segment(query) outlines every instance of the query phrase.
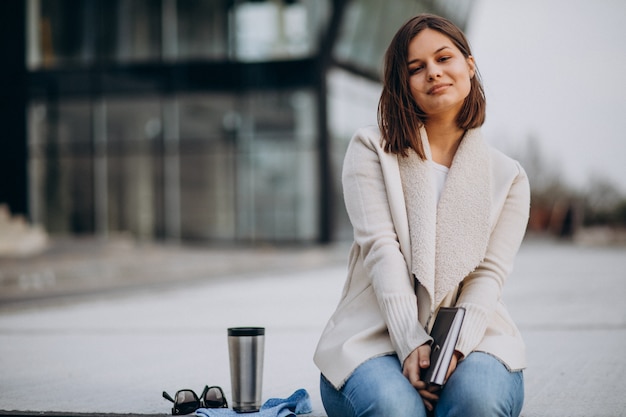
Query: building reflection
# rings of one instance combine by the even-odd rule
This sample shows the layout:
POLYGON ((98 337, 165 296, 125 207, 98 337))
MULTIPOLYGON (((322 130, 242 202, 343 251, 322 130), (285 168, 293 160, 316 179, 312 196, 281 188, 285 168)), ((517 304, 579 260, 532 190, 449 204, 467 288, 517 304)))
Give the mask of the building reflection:
POLYGON ((342 150, 349 137, 330 129, 328 119, 328 76, 339 69, 350 76, 377 81, 384 49, 398 26, 412 14, 428 11, 445 15, 464 27, 473 1, 466 1, 284 0, 30 0, 26 1, 27 142, 28 158, 28 216, 52 234, 86 234, 103 236, 126 231, 138 238, 238 243, 271 242, 326 242, 334 240, 343 220, 339 175, 341 158, 330 154, 342 150))

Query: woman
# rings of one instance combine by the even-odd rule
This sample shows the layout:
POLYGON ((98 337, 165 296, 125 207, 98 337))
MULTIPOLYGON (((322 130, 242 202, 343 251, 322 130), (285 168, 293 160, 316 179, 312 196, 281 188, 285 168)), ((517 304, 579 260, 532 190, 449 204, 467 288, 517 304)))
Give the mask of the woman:
POLYGON ((467 40, 459 28, 446 19, 432 15, 417 15, 398 30, 386 53, 383 89, 379 104, 379 126, 359 129, 351 141, 345 157, 342 177, 345 202, 355 235, 350 254, 348 275, 338 307, 325 328, 315 353, 315 361, 321 372, 321 396, 329 417, 365 416, 420 417, 432 412, 437 416, 519 416, 524 395, 522 370, 525 366, 525 346, 501 299, 502 290, 524 235, 528 218, 530 193, 527 177, 520 164, 485 144, 480 129, 486 115, 484 94, 467 40), (436 392, 420 380, 420 372, 429 366, 431 338, 427 335, 439 308, 443 306, 465 307, 465 317, 445 387, 436 392))

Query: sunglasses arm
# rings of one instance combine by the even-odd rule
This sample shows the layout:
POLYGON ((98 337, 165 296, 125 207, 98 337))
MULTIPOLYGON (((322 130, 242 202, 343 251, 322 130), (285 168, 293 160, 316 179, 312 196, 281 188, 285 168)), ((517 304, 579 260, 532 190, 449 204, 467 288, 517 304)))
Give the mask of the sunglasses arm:
POLYGON ((165 391, 164 390, 162 394, 163 398, 164 398, 168 400, 173 403, 175 403, 175 400, 165 391))

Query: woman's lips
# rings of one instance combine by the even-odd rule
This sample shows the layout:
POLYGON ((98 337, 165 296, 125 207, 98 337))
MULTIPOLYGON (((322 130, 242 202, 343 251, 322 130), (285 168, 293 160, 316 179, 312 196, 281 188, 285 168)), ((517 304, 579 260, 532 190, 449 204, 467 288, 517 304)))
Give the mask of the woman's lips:
POLYGON ((451 84, 437 84, 430 88, 427 92, 430 95, 437 94, 443 91, 448 88, 451 84))

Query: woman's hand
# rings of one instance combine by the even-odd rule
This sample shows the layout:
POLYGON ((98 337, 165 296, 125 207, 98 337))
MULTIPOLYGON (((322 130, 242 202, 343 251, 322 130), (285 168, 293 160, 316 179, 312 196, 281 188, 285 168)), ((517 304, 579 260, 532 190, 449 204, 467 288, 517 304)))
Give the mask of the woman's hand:
POLYGON ((425 382, 421 380, 420 373, 422 369, 427 369, 430 365, 430 356, 431 350, 430 345, 424 344, 415 349, 405 360, 403 366, 403 374, 418 391, 421 396, 426 407, 430 411, 432 411, 434 407, 434 403, 438 400, 438 396, 433 392, 429 388, 425 382))
POLYGON ((447 381, 454 371, 455 370, 458 363, 462 358, 463 354, 458 351, 455 350, 453 356, 452 356, 450 365, 446 374, 446 376, 445 380, 447 381))

